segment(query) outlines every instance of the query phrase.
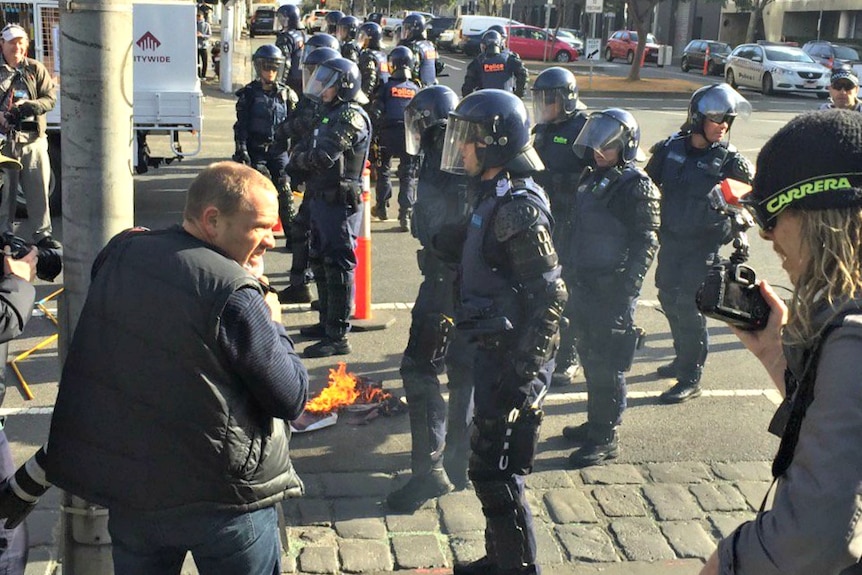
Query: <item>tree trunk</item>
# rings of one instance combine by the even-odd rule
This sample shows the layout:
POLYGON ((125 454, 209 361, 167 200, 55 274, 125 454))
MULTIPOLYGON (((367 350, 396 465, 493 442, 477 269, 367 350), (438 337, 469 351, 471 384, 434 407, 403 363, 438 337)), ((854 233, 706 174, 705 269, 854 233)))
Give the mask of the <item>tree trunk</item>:
POLYGON ((746 32, 746 43, 754 43, 757 29, 758 21, 762 16, 762 12, 763 8, 760 2, 753 2, 752 8, 746 32))
POLYGON ((627 81, 640 81, 640 76, 641 64, 645 48, 647 29, 647 20, 655 3, 661 0, 627 0, 629 11, 633 18, 634 23, 638 36, 638 43, 627 81), (641 10, 639 10, 639 4, 641 4, 641 10))

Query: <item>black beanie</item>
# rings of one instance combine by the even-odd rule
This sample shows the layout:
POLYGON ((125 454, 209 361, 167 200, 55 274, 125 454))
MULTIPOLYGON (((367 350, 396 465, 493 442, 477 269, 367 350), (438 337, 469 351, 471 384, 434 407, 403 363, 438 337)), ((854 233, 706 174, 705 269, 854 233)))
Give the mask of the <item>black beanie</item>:
POLYGON ((838 208, 862 205, 862 113, 847 110, 831 109, 803 114, 793 119, 768 140, 758 155, 753 190, 747 203, 758 203, 762 215, 773 218, 786 207, 807 210, 838 208))

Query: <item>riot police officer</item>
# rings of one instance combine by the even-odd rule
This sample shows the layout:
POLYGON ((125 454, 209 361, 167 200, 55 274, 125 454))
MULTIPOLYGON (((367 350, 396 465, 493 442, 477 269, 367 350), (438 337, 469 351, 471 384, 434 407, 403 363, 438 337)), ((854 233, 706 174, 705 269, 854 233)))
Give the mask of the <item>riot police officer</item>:
POLYGON ((337 26, 336 37, 341 43, 341 51, 342 57, 358 63, 359 60, 360 48, 356 40, 361 21, 356 16, 343 16, 340 20, 337 26))
POLYGON ((484 33, 481 40, 481 53, 468 65, 462 87, 462 97, 480 89, 487 88, 502 89, 513 92, 520 98, 524 97, 528 73, 523 63, 517 54, 504 49, 504 43, 503 36, 493 29, 484 33))
POLYGON ((392 193, 391 178, 391 162, 394 156, 399 160, 397 175, 399 179, 398 214, 401 231, 409 231, 409 221, 415 196, 417 158, 406 151, 405 142, 404 110, 420 88, 411 78, 414 60, 411 51, 402 45, 393 49, 389 55, 390 77, 378 90, 371 108, 371 116, 379 145, 379 154, 377 164, 376 201, 372 214, 383 221, 388 219, 387 206, 392 193))
POLYGON ((237 91, 236 115, 237 119, 234 125, 235 149, 233 160, 256 168, 270 177, 279 192, 279 216, 284 227, 290 225, 293 215, 293 200, 289 182, 285 170, 288 160, 286 143, 277 137, 277 127, 284 122, 297 106, 298 98, 290 88, 278 81, 282 77, 285 60, 281 50, 272 43, 258 47, 253 56, 253 64, 258 78, 237 91))
POLYGON ((360 203, 361 177, 367 157, 371 131, 370 120, 361 105, 367 101, 360 88, 360 76, 356 64, 344 58, 336 58, 320 64, 306 85, 305 94, 319 103, 319 120, 311 138, 299 146, 290 157, 290 167, 308 172, 306 188, 315 190, 310 205, 310 258, 319 294, 319 323, 301 330, 302 335, 319 338, 319 342, 304 349, 305 357, 322 357, 347 354, 352 351, 347 337, 354 285, 355 256, 354 251, 361 218, 360 203))
POLYGON ((462 489, 468 484, 467 465, 469 446, 468 422, 471 417, 472 377, 472 346, 452 327, 457 293, 457 265, 443 260, 433 248, 432 238, 447 226, 465 227, 469 211, 464 177, 441 171, 440 164, 448 115, 457 106, 458 98, 450 88, 439 85, 422 89, 407 106, 404 113, 407 152, 421 157, 412 231, 422 246, 416 255, 423 278, 413 309, 409 340, 402 359, 400 371, 408 404, 411 432, 411 479, 387 497, 388 506, 397 511, 413 511, 428 499, 442 495, 453 488, 462 489), (444 370, 448 373, 449 398, 448 413, 441 391, 439 376, 444 370))
MULTIPOLYGON (((312 303, 312 296, 309 286, 311 275, 309 259, 310 205, 315 189, 305 188, 302 200, 286 233, 292 255, 288 286, 279 292, 279 302, 284 303, 312 303)), ((303 93, 295 110, 279 128, 278 136, 290 142, 292 151, 301 148, 301 143, 311 138, 317 122, 318 104, 303 93)), ((313 75, 318 66, 324 62, 341 57, 337 51, 328 47, 321 47, 309 52, 302 63, 303 83, 307 83, 313 75)), ((306 181, 307 172, 288 168, 293 189, 306 181)))
POLYGON ((574 216, 567 257, 563 265, 572 281, 569 286, 573 321, 579 354, 586 378, 588 397, 588 419, 584 425, 564 427, 563 436, 583 445, 568 458, 572 468, 601 464, 618 456, 618 430, 626 404, 626 388, 624 372, 628 371, 643 333, 634 326, 634 311, 644 278, 651 264, 658 246, 657 235, 659 224, 659 191, 647 175, 633 164, 639 153, 640 129, 634 117, 625 110, 611 108, 591 115, 574 143, 574 152, 584 159, 592 158, 595 166, 585 168, 578 185, 574 200, 574 216))
MULTIPOLYGON (((534 146, 545 166, 545 170, 537 173, 534 178, 547 192, 555 220, 554 242, 561 261, 571 260, 566 252, 570 246, 566 240, 572 233, 573 206, 579 175, 585 166, 592 163, 588 158, 585 162, 574 153, 572 146, 587 120, 587 115, 579 111, 578 89, 575 77, 570 71, 560 67, 550 67, 539 74, 532 87, 535 125, 534 130, 534 146)), ((569 326, 562 330, 560 348, 556 358, 556 366, 552 381, 554 385, 571 383, 580 370, 576 349, 570 300, 564 315, 569 321, 569 326)), ((564 265, 563 276, 567 283, 572 283, 567 275, 568 269, 564 265)))
POLYGON ((327 13, 325 17, 326 27, 326 33, 337 37, 337 28, 340 21, 345 15, 342 11, 334 10, 327 13))
POLYGON ((402 21, 400 46, 408 47, 415 57, 413 76, 423 87, 437 84, 437 76, 443 71, 444 63, 439 59, 435 45, 426 39, 426 32, 427 24, 422 14, 410 13, 402 21))
POLYGON ((296 5, 286 4, 279 7, 277 11, 277 16, 281 29, 277 34, 275 43, 282 51, 286 60, 284 83, 298 94, 302 94, 302 84, 301 57, 306 38, 301 23, 299 11, 296 5))
POLYGON ((657 369, 661 377, 676 378, 678 382, 659 397, 662 403, 679 403, 701 395, 700 381, 708 350, 708 335, 705 319, 696 306, 695 296, 711 265, 718 262, 719 247, 731 240, 731 221, 711 208, 708 195, 714 187, 727 178, 749 183, 753 175, 751 164, 731 145, 723 140, 737 116, 749 116, 752 107, 742 96, 727 84, 716 84, 698 89, 691 97, 686 121, 681 131, 654 145, 646 171, 662 191, 660 245, 656 275, 659 301, 670 325, 675 356, 672 362, 657 369))
MULTIPOLYGON (((560 321, 567 296, 551 237, 553 220, 546 194, 528 175, 544 167, 531 144, 529 120, 523 102, 510 92, 488 88, 465 97, 450 116, 440 168, 470 176, 475 199, 461 254, 461 304, 457 314, 457 330, 476 339, 474 370, 475 429, 472 438, 468 472, 486 519, 485 540, 486 556, 473 563, 454 566, 455 575, 497 573, 538 574, 533 518, 525 496, 525 476, 531 472, 542 414, 541 407, 553 370, 560 321)), ((434 245, 445 252, 447 243, 456 241, 457 234, 448 232, 436 235, 434 245)))
POLYGON ((360 48, 358 65, 362 79, 362 91, 371 101, 378 90, 380 84, 386 82, 389 77, 389 71, 387 57, 381 48, 382 30, 379 24, 372 22, 365 22, 359 29, 357 36, 357 43, 360 48))
POLYGON ((310 52, 323 47, 334 49, 340 53, 340 44, 334 36, 326 33, 317 33, 308 38, 304 45, 300 59, 300 65, 304 63, 310 52))

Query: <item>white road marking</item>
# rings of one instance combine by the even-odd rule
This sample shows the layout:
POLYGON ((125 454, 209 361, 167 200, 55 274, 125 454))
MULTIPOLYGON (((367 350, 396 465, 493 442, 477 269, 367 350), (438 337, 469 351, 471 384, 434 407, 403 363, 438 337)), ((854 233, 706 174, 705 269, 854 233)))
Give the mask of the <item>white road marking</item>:
MULTIPOLYGON (((441 56, 442 59, 448 60, 462 64, 464 63, 464 61, 447 56, 441 56)), ((451 65, 452 64, 447 64, 447 68, 450 68, 457 71, 461 71, 463 68, 451 65)))
MULTIPOLYGON (((771 389, 752 389, 730 390, 711 390, 707 389, 703 390, 701 397, 754 397, 763 396, 777 406, 783 401, 778 391, 773 388, 771 389)), ((569 393, 553 393, 546 396, 545 403, 565 403, 575 401, 587 401, 588 392, 571 392, 569 393)), ((655 398, 660 396, 663 390, 657 391, 634 391, 628 390, 626 398, 635 399, 655 398)))

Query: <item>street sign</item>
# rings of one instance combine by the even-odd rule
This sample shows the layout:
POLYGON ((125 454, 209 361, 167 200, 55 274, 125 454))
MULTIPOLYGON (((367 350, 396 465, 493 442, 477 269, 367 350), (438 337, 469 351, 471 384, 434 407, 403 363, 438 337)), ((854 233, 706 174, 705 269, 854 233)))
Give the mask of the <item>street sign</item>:
POLYGON ((588 60, 600 60, 601 38, 588 38, 586 41, 585 50, 585 54, 588 60))
POLYGON ((603 0, 586 0, 585 9, 585 13, 601 13, 603 10, 603 0))

